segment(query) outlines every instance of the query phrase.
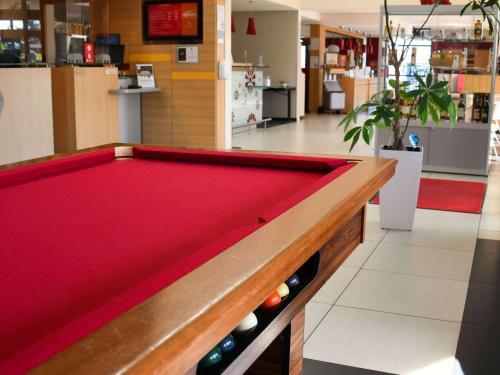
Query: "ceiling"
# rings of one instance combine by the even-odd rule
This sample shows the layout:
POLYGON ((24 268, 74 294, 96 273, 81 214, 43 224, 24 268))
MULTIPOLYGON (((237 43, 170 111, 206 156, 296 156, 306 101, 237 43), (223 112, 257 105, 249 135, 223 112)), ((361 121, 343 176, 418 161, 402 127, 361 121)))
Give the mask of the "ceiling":
MULTIPOLYGON (((344 13, 363 12, 361 13, 379 12, 380 8, 383 4, 383 0, 353 0, 349 1, 331 0, 300 0, 300 8, 303 10, 311 10, 323 13, 328 13, 339 12, 344 13)), ((388 5, 411 5, 418 6, 420 0, 390 0, 388 5)), ((464 4, 469 0, 452 0, 452 4, 464 4)))
MULTIPOLYGON (((286 4, 287 3, 295 3, 292 1, 286 1, 274 0, 275 1, 268 0, 252 0, 251 4, 250 0, 232 0, 232 12, 245 11, 270 11, 297 10, 297 8, 286 4)), ((298 1, 294 2, 298 5, 298 1)))

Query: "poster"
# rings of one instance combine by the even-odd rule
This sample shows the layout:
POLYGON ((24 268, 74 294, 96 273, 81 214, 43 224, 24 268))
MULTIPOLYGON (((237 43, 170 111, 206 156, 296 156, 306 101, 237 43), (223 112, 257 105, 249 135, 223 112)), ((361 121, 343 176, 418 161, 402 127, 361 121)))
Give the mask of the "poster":
POLYGON ((155 81, 153 69, 153 65, 151 64, 138 64, 136 65, 137 71, 137 78, 138 86, 140 86, 143 88, 155 88, 155 81))
POLYGON ((196 36, 198 33, 198 4, 195 2, 191 3, 188 2, 184 3, 160 4, 150 4, 148 7, 148 35, 151 37, 184 36, 196 36))

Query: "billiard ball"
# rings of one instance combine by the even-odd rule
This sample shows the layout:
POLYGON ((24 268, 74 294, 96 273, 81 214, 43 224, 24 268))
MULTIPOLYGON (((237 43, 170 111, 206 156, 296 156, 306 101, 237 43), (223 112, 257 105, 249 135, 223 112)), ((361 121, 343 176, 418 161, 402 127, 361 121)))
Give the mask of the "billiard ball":
POLYGON ((237 333, 245 333, 249 332, 255 328, 257 326, 258 322, 257 316, 252 312, 243 319, 235 329, 234 331, 237 333))
POLYGON ((290 294, 288 293, 290 292, 288 286, 287 287, 286 283, 282 283, 277 289, 277 291, 281 298, 283 298, 290 294))
POLYGON ((224 338, 218 345, 219 349, 224 353, 228 352, 235 348, 236 344, 234 337, 230 334, 224 338))
POLYGON ((275 291, 262 303, 261 307, 265 309, 272 309, 274 308, 281 303, 281 298, 278 292, 276 291, 275 291))
POLYGON ((298 286, 300 284, 300 280, 297 274, 293 274, 286 282, 289 288, 293 288, 298 286))
POLYGON ((204 357, 202 359, 199 363, 199 367, 202 368, 207 368, 213 366, 218 363, 222 360, 222 353, 220 348, 219 347, 215 347, 204 357))

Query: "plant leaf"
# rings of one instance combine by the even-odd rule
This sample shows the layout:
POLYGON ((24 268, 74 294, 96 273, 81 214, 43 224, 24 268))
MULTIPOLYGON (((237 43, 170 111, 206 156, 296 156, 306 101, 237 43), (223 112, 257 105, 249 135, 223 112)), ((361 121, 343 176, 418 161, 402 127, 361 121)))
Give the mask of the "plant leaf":
POLYGON ((440 114, 433 105, 429 105, 429 111, 434 122, 438 124, 439 124, 441 119, 440 118, 440 114))
POLYGON ((428 74, 426 78, 426 87, 430 87, 432 84, 433 78, 432 74, 428 74))
POLYGON ((454 128, 457 122, 457 109, 453 101, 452 101, 449 106, 448 109, 448 113, 450 121, 451 127, 454 128))
POLYGON ((431 90, 437 90, 442 89, 447 87, 449 82, 447 81, 439 81, 430 87, 431 90))
MULTIPOLYGON (((352 152, 353 149, 359 140, 361 134, 361 130, 359 131, 354 135, 353 139, 349 152, 352 152)), ((361 129, 360 127, 359 129, 361 129)))
POLYGON ((350 140, 354 136, 361 131, 361 127, 359 126, 351 129, 345 134, 344 138, 344 142, 346 142, 350 140))

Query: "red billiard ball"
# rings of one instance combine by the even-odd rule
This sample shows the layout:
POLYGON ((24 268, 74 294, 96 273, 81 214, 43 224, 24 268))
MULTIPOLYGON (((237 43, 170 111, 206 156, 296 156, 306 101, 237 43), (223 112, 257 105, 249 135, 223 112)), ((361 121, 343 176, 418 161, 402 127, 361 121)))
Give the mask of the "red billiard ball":
POLYGON ((278 292, 276 291, 275 291, 262 303, 261 307, 265 309, 272 309, 274 308, 281 303, 281 298, 278 292))

